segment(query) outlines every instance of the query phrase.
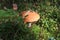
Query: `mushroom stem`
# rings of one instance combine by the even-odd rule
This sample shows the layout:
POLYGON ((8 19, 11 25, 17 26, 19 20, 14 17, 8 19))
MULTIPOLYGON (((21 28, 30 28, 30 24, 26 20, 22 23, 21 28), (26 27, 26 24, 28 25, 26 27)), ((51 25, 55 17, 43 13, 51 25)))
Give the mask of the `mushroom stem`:
POLYGON ((32 27, 31 26, 32 23, 29 23, 28 26, 28 27, 32 27))

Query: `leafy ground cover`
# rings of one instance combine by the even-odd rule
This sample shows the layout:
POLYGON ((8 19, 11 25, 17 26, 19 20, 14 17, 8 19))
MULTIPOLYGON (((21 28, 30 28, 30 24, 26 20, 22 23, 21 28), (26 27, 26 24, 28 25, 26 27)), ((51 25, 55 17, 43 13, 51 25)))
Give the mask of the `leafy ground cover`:
POLYGON ((4 1, 1 0, 0 5, 0 39, 7 40, 60 40, 60 5, 59 0, 34 0, 36 1, 32 0, 27 1, 29 0, 3 0, 4 1), (21 16, 19 16, 19 13, 24 10, 30 10, 30 9, 38 12, 40 16, 40 17, 39 21, 32 25, 32 27, 30 28, 27 27, 27 24, 24 24, 23 20, 21 16), (15 12, 12 8, 12 2, 14 1, 18 6, 18 10, 16 11, 15 12), (8 8, 6 10, 2 7, 6 6, 8 8))

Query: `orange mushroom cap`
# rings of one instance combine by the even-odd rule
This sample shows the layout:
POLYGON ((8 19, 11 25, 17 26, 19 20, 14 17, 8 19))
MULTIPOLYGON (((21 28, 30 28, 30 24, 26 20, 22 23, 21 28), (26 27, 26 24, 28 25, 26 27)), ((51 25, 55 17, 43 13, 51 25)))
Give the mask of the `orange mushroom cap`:
POLYGON ((24 23, 30 22, 34 22, 39 20, 40 19, 40 15, 36 12, 32 11, 24 11, 22 12, 22 16, 24 19, 24 23))

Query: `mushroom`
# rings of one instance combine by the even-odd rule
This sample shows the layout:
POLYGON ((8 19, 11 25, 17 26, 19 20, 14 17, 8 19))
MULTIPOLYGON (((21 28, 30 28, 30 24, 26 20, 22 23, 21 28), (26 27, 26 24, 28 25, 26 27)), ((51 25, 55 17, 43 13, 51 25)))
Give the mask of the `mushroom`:
POLYGON ((13 3, 13 10, 17 10, 18 8, 16 3, 13 3))
POLYGON ((22 18, 24 19, 24 23, 29 23, 29 26, 27 27, 31 27, 31 24, 34 22, 38 21, 40 18, 40 16, 37 12, 29 10, 27 11, 23 11, 22 14, 22 18))

